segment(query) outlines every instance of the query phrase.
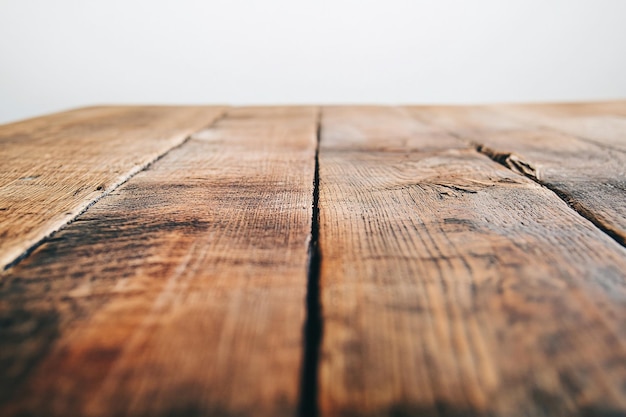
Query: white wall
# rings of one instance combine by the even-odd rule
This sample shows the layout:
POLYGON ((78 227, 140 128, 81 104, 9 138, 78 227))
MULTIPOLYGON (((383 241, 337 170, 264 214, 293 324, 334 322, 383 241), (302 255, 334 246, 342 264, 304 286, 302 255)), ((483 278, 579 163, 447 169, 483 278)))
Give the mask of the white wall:
POLYGON ((105 103, 450 103, 626 98, 626 0, 382 0, 378 1, 358 0, 211 0, 0 0, 0 123, 75 106, 105 103))

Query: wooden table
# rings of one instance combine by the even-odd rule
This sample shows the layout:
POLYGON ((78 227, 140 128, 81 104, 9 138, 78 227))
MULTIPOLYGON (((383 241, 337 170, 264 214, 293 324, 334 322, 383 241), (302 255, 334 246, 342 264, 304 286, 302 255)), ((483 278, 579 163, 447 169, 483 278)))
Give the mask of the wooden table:
POLYGON ((380 107, 90 107, 0 126, 0 260, 4 270, 0 279, 0 416, 623 416, 626 409, 626 101, 594 103, 455 107, 430 106, 380 107))

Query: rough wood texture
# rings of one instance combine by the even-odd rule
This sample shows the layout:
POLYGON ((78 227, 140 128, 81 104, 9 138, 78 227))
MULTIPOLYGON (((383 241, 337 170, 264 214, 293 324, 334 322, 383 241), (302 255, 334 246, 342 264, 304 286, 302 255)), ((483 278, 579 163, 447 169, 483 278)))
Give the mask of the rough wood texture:
POLYGON ((208 125, 222 112, 222 108, 210 107, 91 107, 1 126, 0 127, 0 269, 8 265, 43 238, 64 225, 96 200, 168 150, 179 144, 192 133, 208 125))
MULTIPOLYGON (((622 415, 626 410, 626 274, 626 250, 576 213, 549 190, 469 149, 452 149, 438 137, 405 132, 413 149, 401 150, 395 146, 401 131, 388 136, 380 126, 374 134, 368 127, 369 120, 359 120, 357 109, 324 109, 320 154, 320 228, 321 272, 320 285, 323 328, 320 367, 320 407, 322 416, 402 416, 406 415, 505 416, 559 416, 622 415)), ((368 110, 389 115, 390 109, 368 110)))
POLYGON ((42 244, 0 275, 0 417, 208 416, 468 416, 515 417, 626 416, 626 248, 622 247, 626 216, 623 143, 626 102, 599 103, 452 107, 327 107, 319 126, 319 109, 311 107, 236 108, 176 148, 187 136, 214 121, 221 109, 204 107, 88 108, 0 127, 0 210, 0 234, 1 267, 38 241, 42 244), (321 148, 316 147, 316 128, 322 135, 321 148))
POLYGON ((201 132, 95 204, 75 222, 54 235, 25 260, 7 272, 0 282, 0 416, 34 415, 59 416, 274 416, 295 415, 298 401, 307 272, 307 248, 311 226, 311 207, 315 160, 317 110, 313 108, 242 108, 233 110, 212 128, 201 132))
POLYGON ((493 108, 517 119, 521 122, 531 126, 545 127, 559 131, 602 146, 626 151, 626 101, 618 101, 614 102, 555 104, 546 104, 503 106, 494 106, 493 108))
POLYGON ((465 144, 439 128, 430 126, 413 119, 410 115, 410 110, 399 107, 362 106, 343 106, 339 107, 327 107, 322 127, 324 138, 324 147, 339 150, 354 150, 381 151, 386 152, 416 150, 466 148, 465 144))
MULTIPOLYGON (((543 119, 549 120, 548 116, 536 118, 535 125, 520 120, 529 115, 518 107, 484 107, 486 106, 448 108, 436 107, 412 108, 413 114, 419 119, 441 127, 478 147, 484 153, 515 171, 532 178, 556 192, 577 211, 609 234, 622 245, 626 245, 626 151, 594 143, 588 139, 580 138, 548 128, 540 128, 543 119)), ((619 131, 626 132, 625 123, 622 129, 613 129, 614 138, 620 138, 619 131)), ((559 107, 546 105, 537 107, 555 112, 559 107)), ((601 136, 587 135, 601 141, 601 136)), ((593 113, 588 104, 586 114, 593 113)), ((625 141, 623 132, 620 140, 625 141)), ((600 109, 606 107, 599 104, 600 109)), ((566 112, 567 106, 561 112, 566 112)))

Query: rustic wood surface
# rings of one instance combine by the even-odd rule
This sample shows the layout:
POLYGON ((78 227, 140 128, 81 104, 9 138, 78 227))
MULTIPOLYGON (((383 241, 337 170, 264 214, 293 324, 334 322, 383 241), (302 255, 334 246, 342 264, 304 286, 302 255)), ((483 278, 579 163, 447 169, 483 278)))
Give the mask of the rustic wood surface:
POLYGON ((626 104, 622 102, 607 102, 593 105, 582 103, 578 103, 566 105, 562 104, 556 105, 552 104, 503 106, 498 106, 497 110, 506 111, 511 110, 510 115, 517 118, 523 123, 532 126, 545 127, 573 135, 581 139, 607 147, 619 149, 626 151, 626 109, 626 104))
POLYGON ((181 144, 188 135, 210 124, 223 110, 218 107, 92 107, 0 126, 0 268, 5 267, 42 239, 68 222, 103 195, 173 147, 181 144))
POLYGON ((626 192, 625 181, 626 101, 593 103, 470 106, 195 107, 93 107, 0 126, 0 266, 7 266, 0 276, 0 416, 504 416, 626 416, 626 192))
POLYGON ((321 305, 324 327, 320 368, 320 402, 322 415, 500 415, 504 416, 581 415, 600 410, 626 410, 623 382, 626 378, 626 352, 622 348, 626 330, 623 323, 626 316, 626 251, 574 211, 550 191, 477 153, 473 148, 451 149, 440 134, 414 133, 411 142, 422 143, 424 148, 401 151, 381 149, 385 142, 354 114, 337 121, 346 111, 325 108, 320 151, 320 195, 321 305), (333 125, 341 125, 353 150, 347 150, 333 125))
MULTIPOLYGON (((561 123, 550 124, 554 114, 567 114, 567 108, 574 107, 573 114, 594 114, 591 108, 571 105, 564 107, 543 105, 539 106, 521 106, 437 108, 413 108, 413 113, 421 120, 436 125, 479 148, 484 153, 513 170, 535 180, 556 192, 577 211, 622 244, 626 246, 626 133, 626 115, 615 117, 620 123, 605 124, 605 130, 599 129, 579 135, 572 135, 572 128, 577 123, 570 123, 565 126, 561 123), (532 123, 525 121, 534 112, 541 113, 532 123)), ((616 114, 617 103, 607 103, 607 113, 616 114)), ((597 113, 593 116, 580 116, 580 121, 588 118, 603 120, 597 113)), ((577 120, 574 116, 560 117, 564 120, 577 120)), ((599 127, 602 123, 589 125, 599 127)))
POLYGON ((1 328, 0 415, 75 416, 139 415, 244 415, 267 416, 295 414, 299 394, 302 330, 305 312, 307 248, 311 227, 311 202, 314 173, 317 113, 315 108, 233 109, 214 127, 201 132, 92 207, 75 222, 59 232, 2 279, 0 306, 2 316, 11 320, 1 328))

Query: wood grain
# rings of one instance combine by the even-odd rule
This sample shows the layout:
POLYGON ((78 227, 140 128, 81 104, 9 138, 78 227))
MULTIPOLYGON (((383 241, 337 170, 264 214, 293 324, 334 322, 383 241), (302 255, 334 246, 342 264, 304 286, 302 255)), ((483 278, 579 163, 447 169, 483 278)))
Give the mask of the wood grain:
POLYGON ((412 136, 413 149, 395 149, 396 131, 391 137, 391 149, 384 149, 384 127, 373 135, 358 118, 359 109, 350 109, 351 116, 341 120, 347 110, 323 109, 320 154, 319 241, 322 261, 320 282, 323 334, 321 351, 319 402, 322 416, 576 416, 621 415, 626 413, 626 274, 626 250, 572 210, 552 192, 498 164, 470 148, 438 146, 438 137, 412 136), (351 132, 344 145, 343 132, 351 132))
POLYGON ((323 127, 324 147, 341 150, 394 151, 442 149, 466 148, 465 144, 447 133, 440 128, 428 125, 412 118, 410 111, 402 107, 380 106, 337 106, 326 108, 323 127))
POLYGON ((583 103, 545 104, 494 106, 493 108, 504 113, 509 117, 514 117, 526 125, 542 127, 562 132, 601 146, 626 151, 626 101, 615 101, 611 102, 583 103))
POLYGON ((67 223, 92 203, 173 147, 180 144, 192 133, 208 125, 224 111, 218 107, 159 107, 155 106, 133 107, 91 107, 1 126, 0 133, 0 268, 7 266, 43 238, 67 223))
MULTIPOLYGON (((411 110, 417 118, 442 128, 478 147, 486 154, 515 171, 532 178, 556 192, 576 210, 623 245, 626 245, 626 152, 593 143, 588 140, 547 128, 540 127, 542 118, 538 117, 535 123, 521 121, 519 117, 515 117, 516 111, 509 108, 504 111, 502 107, 476 106, 451 108, 439 107, 416 107, 411 110)), ((626 125, 615 131, 615 137, 626 130, 626 125)), ((540 106, 553 110, 559 106, 540 106)), ((567 106, 560 112, 567 112, 567 106)), ((587 113, 592 112, 587 105, 587 113)), ((595 136, 599 141, 601 136, 595 136)))
POLYGON ((295 415, 298 403, 307 274, 307 248, 311 227, 311 210, 316 147, 317 109, 308 107, 294 108, 234 108, 213 127, 203 131, 98 202, 72 224, 57 233, 21 263, 7 272, 0 283, 0 416, 42 415, 51 416, 272 416, 295 415))

